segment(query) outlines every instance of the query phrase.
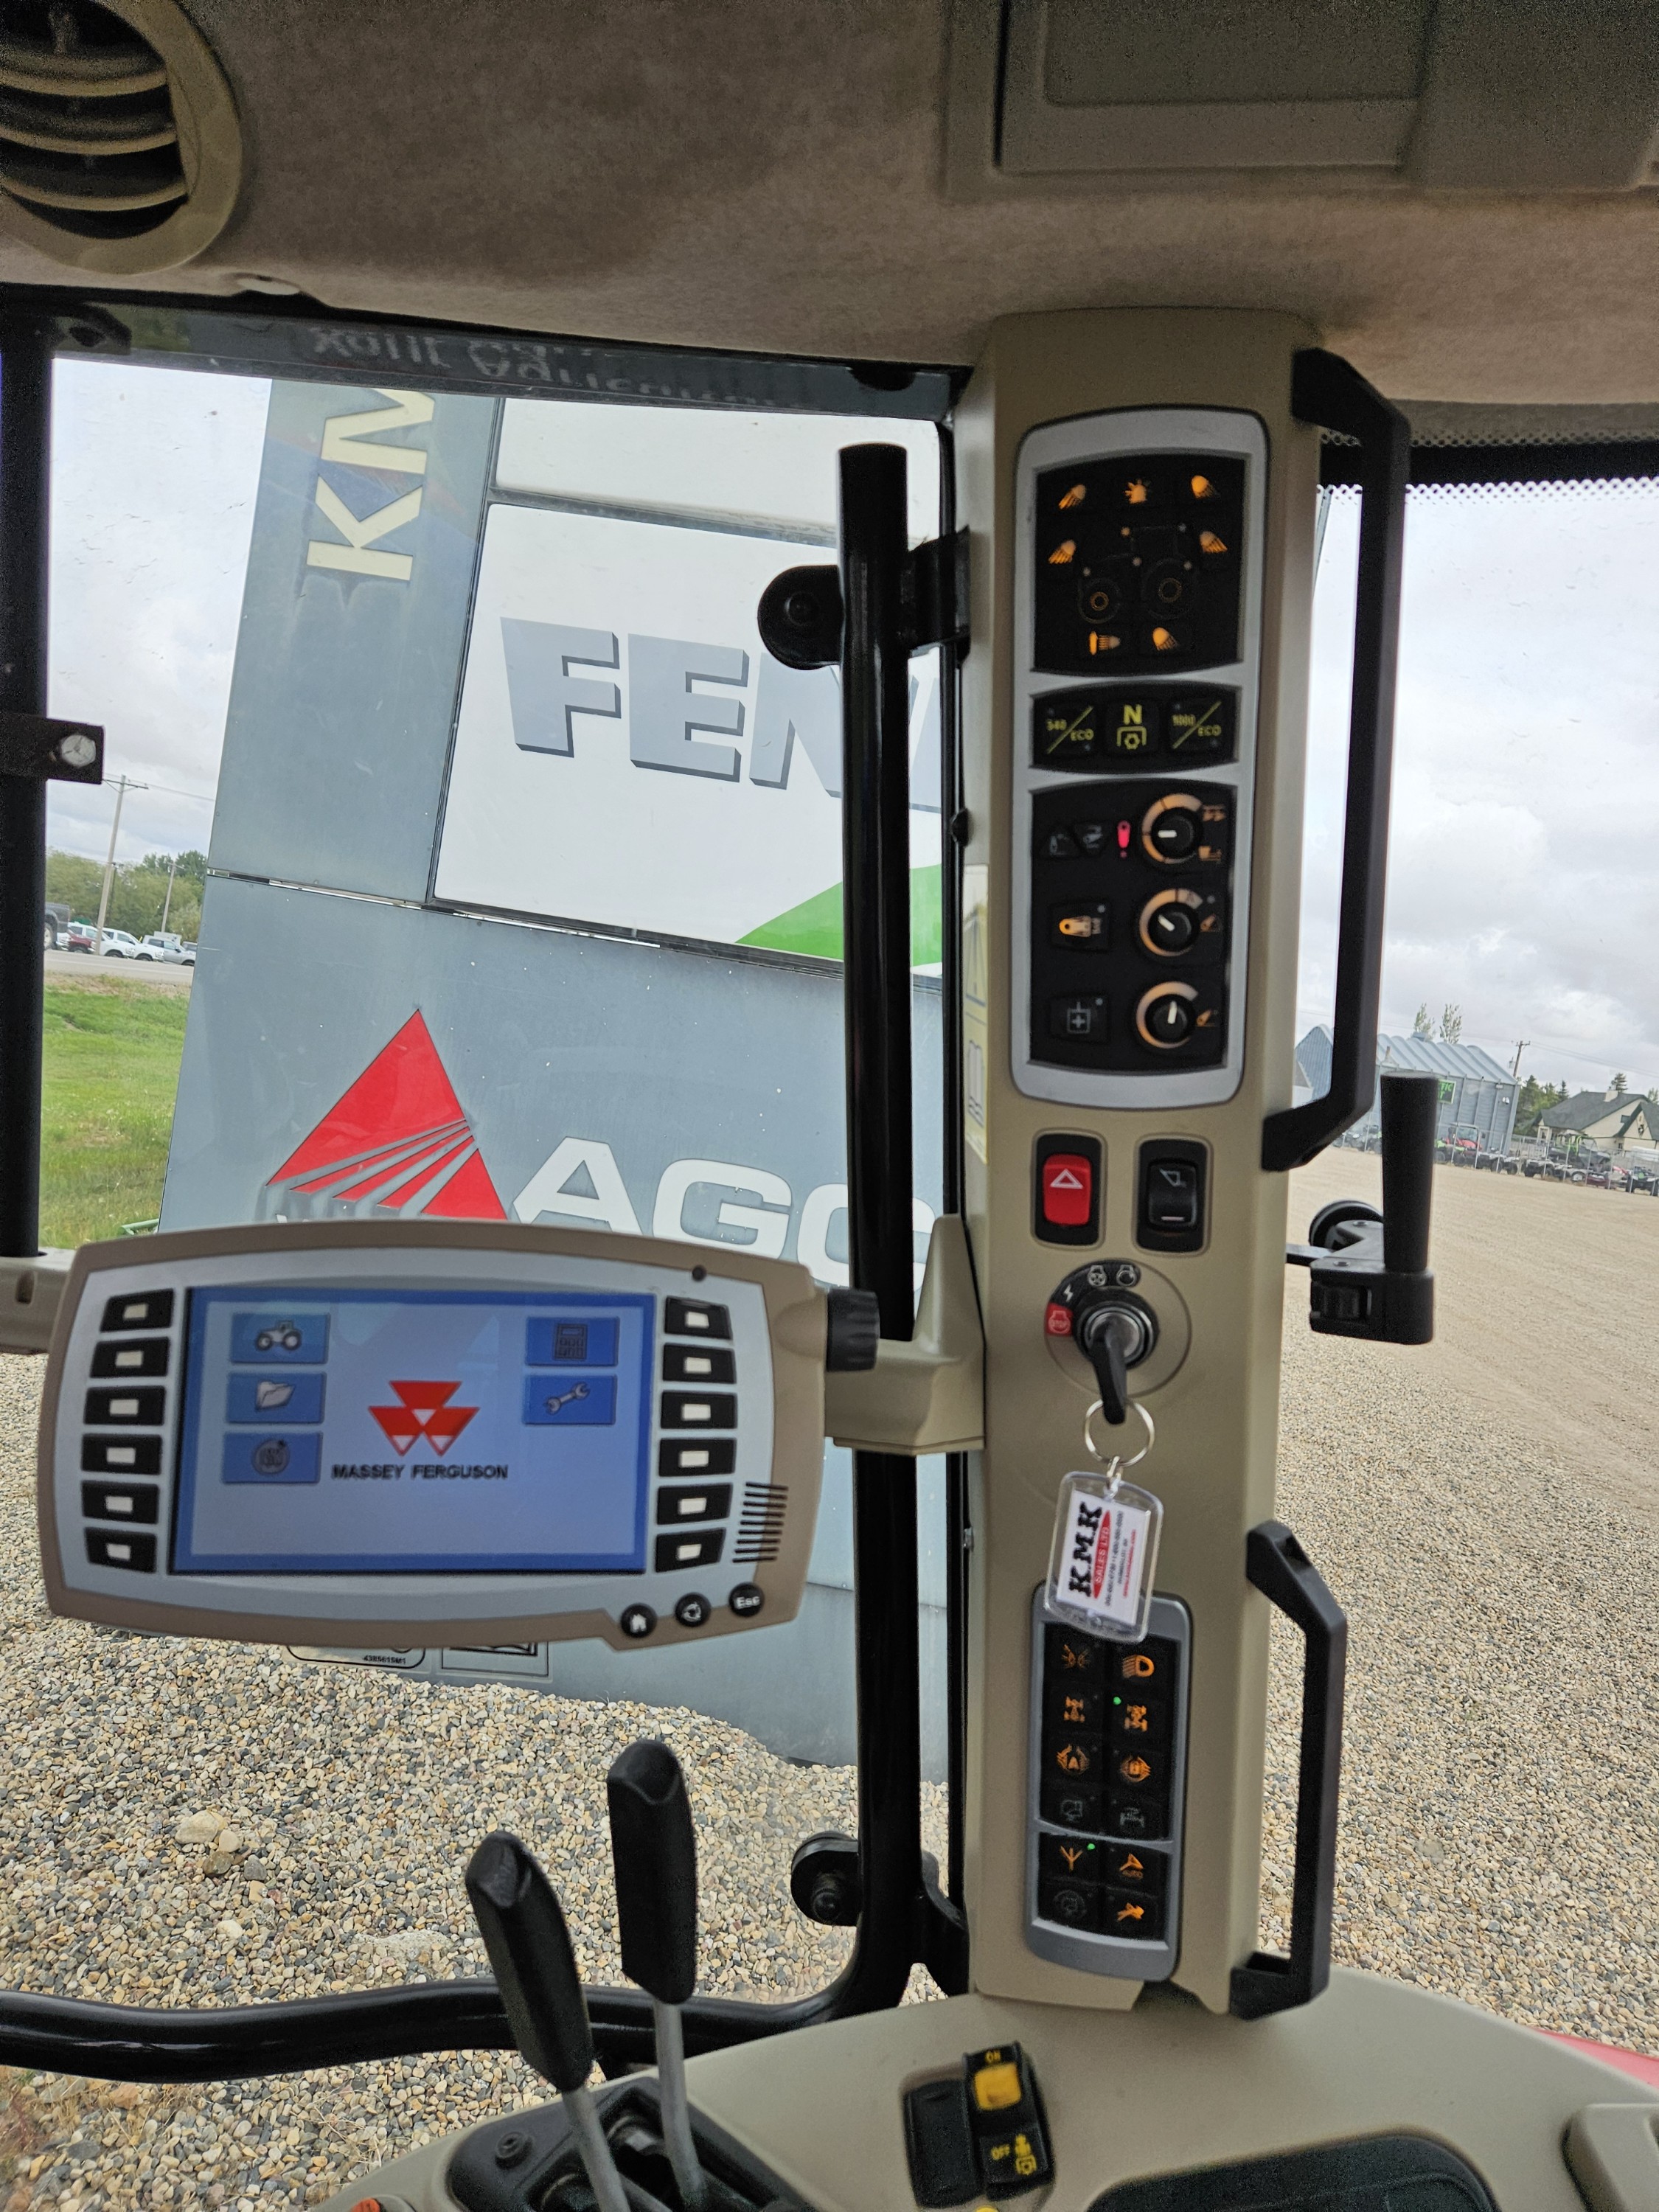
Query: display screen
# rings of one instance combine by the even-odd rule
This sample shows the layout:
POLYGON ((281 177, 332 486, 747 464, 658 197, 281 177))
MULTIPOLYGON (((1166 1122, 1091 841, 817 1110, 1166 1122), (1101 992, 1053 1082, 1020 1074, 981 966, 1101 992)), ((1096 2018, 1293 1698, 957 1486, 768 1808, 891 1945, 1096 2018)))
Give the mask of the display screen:
POLYGON ((452 1573, 644 1570, 655 1300, 646 1295, 217 1288, 191 1292, 173 1563, 174 1572, 452 1573))

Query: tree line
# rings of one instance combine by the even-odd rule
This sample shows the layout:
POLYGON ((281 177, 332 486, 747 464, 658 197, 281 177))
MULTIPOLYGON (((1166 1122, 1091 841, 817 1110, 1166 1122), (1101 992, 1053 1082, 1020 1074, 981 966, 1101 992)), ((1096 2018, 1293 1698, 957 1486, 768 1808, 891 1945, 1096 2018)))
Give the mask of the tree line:
MULTIPOLYGON (((191 941, 198 936, 207 866, 205 854, 193 850, 174 857, 162 853, 149 853, 138 861, 114 868, 105 927, 125 930, 140 938, 161 929, 165 908, 167 930, 191 941), (174 871, 171 902, 167 898, 169 869, 174 871)), ((46 894, 47 902, 69 906, 73 918, 96 922, 104 869, 98 861, 55 849, 47 852, 46 894)))

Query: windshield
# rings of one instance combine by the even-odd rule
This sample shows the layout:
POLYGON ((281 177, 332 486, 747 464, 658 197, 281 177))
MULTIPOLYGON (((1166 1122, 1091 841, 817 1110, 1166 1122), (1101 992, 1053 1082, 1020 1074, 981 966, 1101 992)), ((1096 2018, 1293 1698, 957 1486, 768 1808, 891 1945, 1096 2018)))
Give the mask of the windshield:
MULTIPOLYGON (((86 362, 55 372, 52 707, 106 726, 106 784, 52 787, 48 895, 64 927, 48 957, 45 1242, 251 1221, 466 1218, 615 1229, 799 1259, 826 1285, 848 1279, 840 904, 840 710, 835 672, 787 671, 759 645, 756 602, 782 568, 834 557, 837 448, 882 438, 908 453, 912 538, 938 532, 939 439, 932 422, 438 394, 86 362)), ((44 1615, 26 1528, 38 1366, 6 1360, 3 1423, 17 1709, 4 1983, 129 2004, 218 2006, 486 1972, 459 1878, 469 1850, 493 1826, 521 1833, 560 1888, 586 1979, 620 1981, 603 1781, 613 1758, 639 1735, 665 1736, 687 1771, 702 1860, 701 1992, 778 2003, 824 1988, 849 1956, 852 1929, 811 1922, 789 1902, 791 1856, 815 1832, 857 1833, 850 1460, 832 1446, 804 1603, 794 1621, 654 1653, 578 1643, 436 1650, 260 1649, 97 1630, 44 1615)), ((339 2078, 198 2091, 15 2090, 21 2143, 52 2142, 52 2186, 91 2199, 185 2175, 212 2201, 266 2200, 270 2145, 305 2177, 289 2201, 320 2201, 386 2142, 385 2098, 400 2104, 399 2134, 447 2130, 538 2092, 515 2057, 478 2054, 339 2078)), ((940 1201, 940 688, 931 653, 915 660, 912 712, 917 1270, 940 1201)), ((926 1844, 945 1863, 945 1515, 942 1468, 920 1469, 926 1844)), ((734 1563, 771 1556, 765 1500, 739 1499, 726 1537, 734 1563)))

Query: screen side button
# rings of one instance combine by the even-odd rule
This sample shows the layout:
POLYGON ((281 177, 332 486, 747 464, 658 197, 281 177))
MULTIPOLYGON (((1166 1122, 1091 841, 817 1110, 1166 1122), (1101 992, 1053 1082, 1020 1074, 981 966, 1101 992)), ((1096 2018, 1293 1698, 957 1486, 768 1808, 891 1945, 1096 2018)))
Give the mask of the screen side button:
POLYGON ((90 1565, 147 1573, 155 1572, 156 1561, 156 1540, 155 1535, 136 1531, 89 1528, 85 1531, 86 1553, 90 1565))
POLYGON ((730 1340, 732 1333, 728 1309, 722 1304, 671 1297, 665 1301, 665 1334, 675 1336, 690 1336, 730 1340))
POLYGON ((737 1425, 738 1403, 734 1394, 669 1390, 661 1394, 660 1425, 664 1430, 708 1429, 733 1429, 737 1425))
POLYGON ((736 1382, 734 1358, 732 1350, 714 1345, 707 1346, 672 1342, 664 1344, 662 1356, 662 1376, 665 1382, 682 1382, 710 1385, 736 1382))
POLYGON ((82 1437, 81 1463, 83 1473, 157 1476, 161 1471, 161 1438, 158 1436, 121 1437, 90 1435, 82 1437))
POLYGON ((735 1468, 736 1439, 727 1437, 696 1440, 665 1439, 659 1444, 658 1467, 661 1478, 699 1478, 732 1474, 735 1468))
POLYGON ((174 1294, 171 1289, 144 1293, 130 1293, 106 1300, 100 1326, 103 1333, 168 1328, 172 1323, 174 1294))
POLYGON ((726 1531, 722 1528, 659 1534, 654 1543, 653 1568, 657 1573, 672 1572, 718 1563, 722 1554, 726 1531))
POLYGON ((164 1419, 166 1393, 161 1388, 114 1387, 89 1389, 85 1395, 84 1420, 88 1425, 131 1425, 159 1428, 164 1419))
POLYGON ((168 1372, 170 1341, 167 1337, 151 1337, 98 1343, 93 1347, 91 1373, 95 1378, 124 1379, 165 1376, 168 1372))
POLYGON ((117 1521, 130 1525, 155 1525, 159 1519, 159 1491, 154 1485, 83 1481, 82 1485, 82 1510, 88 1519, 117 1521))
POLYGON ((656 1491, 655 1516, 659 1527, 678 1526, 691 1522, 723 1522, 729 1518, 733 1489, 730 1482, 704 1485, 663 1486, 656 1491))

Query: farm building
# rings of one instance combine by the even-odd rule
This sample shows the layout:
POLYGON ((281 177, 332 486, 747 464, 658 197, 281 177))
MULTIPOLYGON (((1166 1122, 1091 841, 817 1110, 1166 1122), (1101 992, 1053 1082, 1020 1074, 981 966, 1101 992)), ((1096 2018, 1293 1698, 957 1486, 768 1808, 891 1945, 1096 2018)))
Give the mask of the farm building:
MULTIPOLYGON (((1441 1102, 1437 1133, 1443 1140, 1455 1133, 1475 1135, 1484 1151, 1506 1152, 1510 1146, 1518 1093, 1517 1081, 1500 1063, 1479 1046, 1448 1043, 1416 1035, 1379 1036, 1377 1039, 1378 1067, 1428 1071, 1441 1077, 1441 1102)), ((1297 1082, 1317 1096, 1328 1087, 1332 1034, 1328 1025, 1312 1028, 1297 1047, 1297 1082)), ((1358 1134, 1369 1134, 1379 1128, 1378 1109, 1376 1103, 1355 1127, 1358 1134)))
POLYGON ((1616 1157, 1635 1147, 1647 1152, 1659 1143, 1659 1104, 1646 1097, 1609 1089, 1607 1092, 1583 1091, 1546 1110, 1540 1118, 1540 1133, 1547 1133, 1557 1149, 1572 1149, 1584 1142, 1616 1157))

